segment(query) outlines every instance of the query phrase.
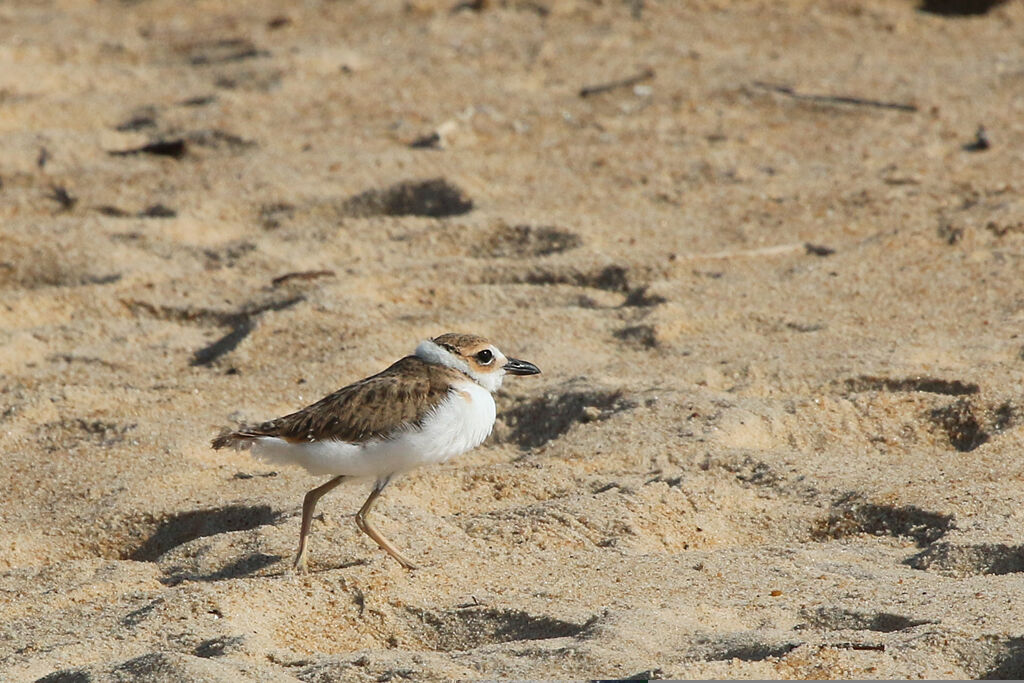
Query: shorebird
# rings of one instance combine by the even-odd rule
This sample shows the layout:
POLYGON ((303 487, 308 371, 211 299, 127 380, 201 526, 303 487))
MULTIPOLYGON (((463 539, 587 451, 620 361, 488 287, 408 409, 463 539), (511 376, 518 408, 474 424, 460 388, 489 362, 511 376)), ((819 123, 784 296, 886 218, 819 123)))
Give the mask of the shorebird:
POLYGON ((224 431, 212 441, 213 448, 250 449, 256 458, 275 463, 301 466, 313 474, 333 476, 327 482, 305 493, 298 549, 294 565, 299 572, 307 571, 307 541, 314 511, 319 499, 348 478, 375 478, 373 489, 355 517, 356 525, 407 570, 416 568, 368 521, 369 514, 379 496, 395 475, 423 465, 442 463, 481 444, 491 432, 497 414, 492 394, 499 389, 506 374, 529 375, 541 373, 537 365, 506 356, 486 338, 469 334, 449 333, 421 342, 413 354, 402 358, 381 372, 344 387, 294 413, 253 426, 224 431))

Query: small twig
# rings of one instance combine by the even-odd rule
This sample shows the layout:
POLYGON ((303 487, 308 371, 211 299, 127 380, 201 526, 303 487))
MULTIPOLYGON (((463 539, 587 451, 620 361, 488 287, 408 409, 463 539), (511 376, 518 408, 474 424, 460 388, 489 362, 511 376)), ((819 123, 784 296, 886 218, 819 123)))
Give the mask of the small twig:
POLYGON ((991 143, 988 137, 986 129, 983 125, 979 125, 976 133, 975 140, 970 143, 963 145, 962 149, 969 152, 978 152, 990 149, 991 143))
POLYGON ((438 132, 434 131, 426 135, 421 136, 409 143, 409 147, 415 149, 435 149, 440 146, 441 138, 438 132))
POLYGON ((691 261, 709 259, 721 259, 771 257, 802 251, 806 252, 806 243, 791 243, 750 249, 726 250, 717 252, 689 254, 681 257, 677 257, 677 260, 691 261))
POLYGON ((127 156, 143 154, 148 154, 160 156, 167 156, 179 160, 183 158, 187 151, 187 143, 184 139, 180 139, 158 140, 140 147, 122 150, 109 151, 108 154, 112 156, 127 156))
POLYGON ((459 604, 454 607, 457 609, 465 609, 483 606, 483 604, 475 596, 471 596, 473 602, 468 602, 459 604))
POLYGON ((834 254, 836 250, 833 248, 823 245, 819 245, 808 242, 804 244, 807 254, 824 257, 829 256, 834 254))
POLYGON ((277 287, 286 282, 294 279, 309 280, 321 277, 334 277, 336 273, 332 270, 312 270, 308 271, 292 272, 273 278, 271 282, 272 286, 277 287))
POLYGON ((839 649, 846 649, 858 651, 875 651, 884 652, 886 648, 885 644, 877 643, 845 642, 836 642, 832 643, 828 643, 825 645, 839 649))
POLYGON ((487 8, 488 2, 487 0, 466 0, 468 1, 460 2, 451 8, 451 13, 456 13, 465 10, 480 12, 487 8))
POLYGON ((275 477, 279 475, 277 471, 270 471, 268 472, 251 473, 247 472, 236 472, 233 476, 234 479, 244 480, 251 479, 258 477, 263 478, 275 477))
POLYGON ((55 362, 62 361, 68 363, 80 362, 87 364, 96 364, 111 369, 120 369, 120 366, 100 358, 87 356, 80 356, 68 353, 62 353, 60 354, 53 354, 47 357, 47 361, 55 362))
POLYGON ((54 184, 51 188, 51 194, 47 197, 60 205, 59 213, 70 211, 76 204, 78 200, 75 196, 71 195, 65 187, 54 184))
POLYGON ((579 96, 583 98, 617 89, 634 85, 653 78, 655 75, 654 69, 648 68, 642 72, 627 78, 598 85, 586 86, 580 89, 579 96))
POLYGON ((918 106, 911 104, 884 101, 841 95, 826 95, 798 93, 792 87, 776 85, 758 81, 754 81, 753 85, 759 88, 773 91, 795 99, 826 104, 862 106, 912 112, 918 111, 918 106))

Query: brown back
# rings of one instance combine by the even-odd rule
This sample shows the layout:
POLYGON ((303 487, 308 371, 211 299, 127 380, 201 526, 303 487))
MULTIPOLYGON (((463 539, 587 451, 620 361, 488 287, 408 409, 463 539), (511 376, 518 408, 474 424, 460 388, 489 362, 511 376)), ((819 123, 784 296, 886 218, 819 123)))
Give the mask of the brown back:
POLYGON ((465 375, 451 368, 427 363, 415 356, 407 356, 380 373, 339 389, 315 403, 294 413, 236 432, 241 436, 275 436, 291 441, 337 440, 352 443, 360 443, 376 438, 385 438, 404 427, 418 425, 430 411, 445 399, 452 380, 467 379, 465 375))

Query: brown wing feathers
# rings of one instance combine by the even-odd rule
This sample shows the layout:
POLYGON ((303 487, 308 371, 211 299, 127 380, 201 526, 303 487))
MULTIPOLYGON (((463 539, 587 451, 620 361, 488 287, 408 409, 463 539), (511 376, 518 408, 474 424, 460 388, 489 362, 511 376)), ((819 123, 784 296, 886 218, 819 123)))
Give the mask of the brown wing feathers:
POLYGON ((418 424, 448 394, 451 380, 461 377, 459 372, 446 367, 428 364, 414 356, 407 356, 378 374, 347 386, 292 414, 232 432, 224 432, 213 440, 212 444, 215 449, 231 446, 246 448, 256 437, 271 436, 293 441, 337 440, 352 443, 360 443, 376 438, 386 438, 403 426, 418 424))

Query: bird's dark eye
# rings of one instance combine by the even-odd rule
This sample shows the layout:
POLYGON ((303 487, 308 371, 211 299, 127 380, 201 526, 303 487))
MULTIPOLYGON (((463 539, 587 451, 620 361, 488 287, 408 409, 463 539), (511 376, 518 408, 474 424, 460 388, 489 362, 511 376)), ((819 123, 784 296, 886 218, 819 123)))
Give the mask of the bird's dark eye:
POLYGON ((491 363, 493 359, 493 353, 489 349, 485 349, 478 352, 475 356, 478 362, 484 365, 491 363))

